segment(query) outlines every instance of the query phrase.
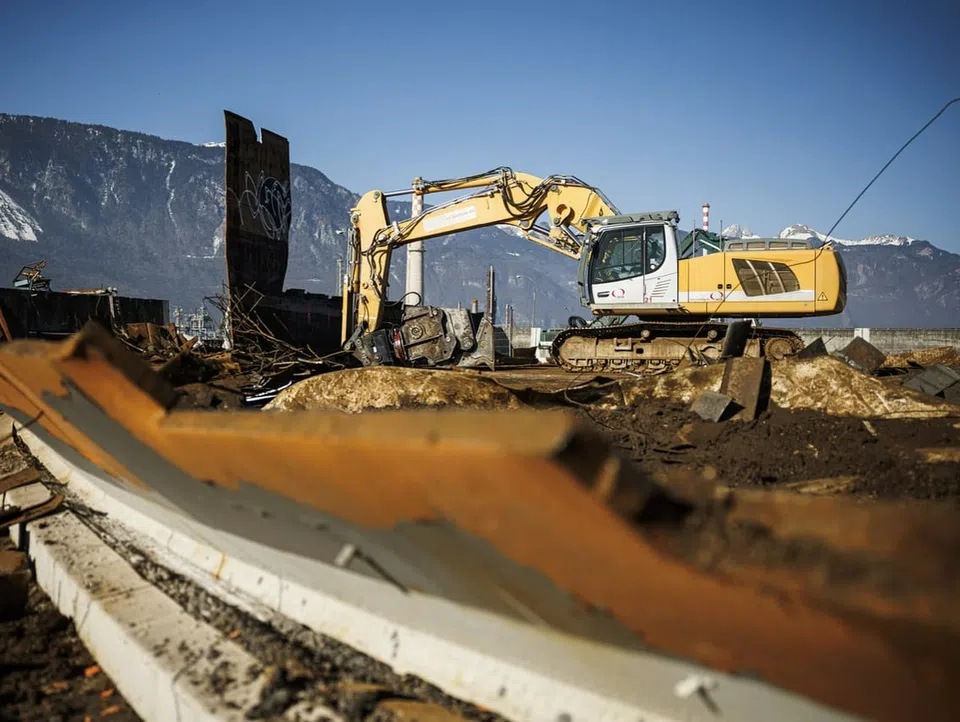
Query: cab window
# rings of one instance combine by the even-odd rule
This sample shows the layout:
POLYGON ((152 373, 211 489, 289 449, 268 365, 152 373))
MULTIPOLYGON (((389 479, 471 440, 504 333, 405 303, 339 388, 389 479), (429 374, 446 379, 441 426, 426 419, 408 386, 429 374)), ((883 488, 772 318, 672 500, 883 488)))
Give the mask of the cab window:
POLYGON ((665 234, 662 225, 627 229, 618 229, 605 232, 601 237, 595 253, 591 277, 592 283, 603 283, 641 276, 658 270, 664 262, 666 257, 665 234))

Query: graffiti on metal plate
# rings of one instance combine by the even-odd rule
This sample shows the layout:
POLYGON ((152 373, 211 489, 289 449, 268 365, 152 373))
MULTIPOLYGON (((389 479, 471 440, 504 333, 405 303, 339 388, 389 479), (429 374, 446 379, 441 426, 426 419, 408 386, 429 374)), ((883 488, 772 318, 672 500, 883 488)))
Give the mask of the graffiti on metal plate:
POLYGON ((281 181, 274 177, 266 177, 262 171, 256 179, 248 172, 245 172, 245 187, 239 195, 232 187, 226 190, 236 200, 240 215, 241 224, 245 224, 244 207, 248 209, 253 219, 258 220, 265 235, 273 240, 288 240, 292 211, 292 205, 289 181, 281 181))

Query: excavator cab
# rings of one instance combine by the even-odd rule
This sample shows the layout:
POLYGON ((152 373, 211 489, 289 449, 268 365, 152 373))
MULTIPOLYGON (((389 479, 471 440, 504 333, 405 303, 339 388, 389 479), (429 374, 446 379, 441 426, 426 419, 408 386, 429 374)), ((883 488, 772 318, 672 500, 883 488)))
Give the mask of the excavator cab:
POLYGON ((669 308, 677 306, 678 278, 677 224, 680 218, 676 211, 665 211, 587 219, 588 228, 584 250, 581 254, 579 280, 582 305, 590 308, 595 315, 619 315, 633 313, 639 308, 669 308))

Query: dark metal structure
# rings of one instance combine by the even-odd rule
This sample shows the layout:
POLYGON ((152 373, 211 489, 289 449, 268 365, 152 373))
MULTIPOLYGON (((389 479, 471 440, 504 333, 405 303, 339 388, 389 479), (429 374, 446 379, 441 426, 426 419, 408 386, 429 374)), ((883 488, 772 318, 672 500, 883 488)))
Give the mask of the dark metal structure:
MULTIPOLYGON (((257 325, 279 340, 294 346, 309 348, 316 354, 325 355, 340 350, 341 297, 283 288, 289 254, 289 241, 293 202, 291 188, 288 139, 262 128, 260 140, 251 121, 229 111, 224 111, 226 136, 225 181, 226 208, 225 249, 229 310, 235 316, 256 316, 257 325)), ((240 348, 254 343, 247 325, 230 324, 230 339, 233 346, 240 348)))
MULTIPOLYGON (((54 339, 66 337, 78 331, 90 320, 96 320, 109 329, 129 323, 141 322, 165 325, 169 320, 169 303, 165 300, 126 297, 107 293, 74 293, 45 290, 23 290, 15 288, 0 288, 0 314, 12 339, 33 337, 54 339)), ((0 338, 7 336, 5 331, 0 338)))

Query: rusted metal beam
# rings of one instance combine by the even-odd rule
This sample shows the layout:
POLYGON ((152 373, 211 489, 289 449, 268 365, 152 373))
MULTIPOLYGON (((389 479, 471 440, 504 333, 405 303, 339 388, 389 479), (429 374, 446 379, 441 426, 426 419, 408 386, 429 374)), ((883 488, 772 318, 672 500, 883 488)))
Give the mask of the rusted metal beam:
MULTIPOLYGON (((315 555, 312 529, 336 523, 382 555, 384 569, 401 584, 505 614, 481 592, 486 584, 501 584, 556 631, 686 658, 723 670, 751 674, 831 706, 875 719, 950 719, 960 701, 960 690, 953 682, 960 668, 960 605, 919 608, 915 600, 874 602, 873 587, 853 580, 851 593, 824 595, 807 574, 785 570, 704 569, 659 544, 656 509, 666 503, 661 489, 620 460, 605 443, 565 413, 448 411, 385 412, 355 416, 314 412, 170 412, 172 390, 121 344, 94 325, 59 345, 15 341, 0 350, 0 403, 19 418, 33 418, 54 439, 70 446, 122 484, 163 499, 208 524, 280 549, 315 555), (562 605, 563 598, 580 607, 577 615, 562 605)), ((905 517, 895 533, 905 543, 930 555, 956 559, 956 535, 943 530, 956 520, 918 514, 905 517)), ((820 507, 823 525, 842 530, 847 522, 874 513, 837 500, 820 507)), ((804 534, 811 520, 786 506, 774 525, 804 534)))
POLYGON ((7 324, 2 308, 0 308, 0 330, 3 334, 4 340, 8 341, 12 341, 13 337, 7 324))
POLYGON ((0 533, 17 524, 23 524, 43 517, 57 510, 64 500, 64 495, 56 492, 43 501, 24 508, 7 505, 7 492, 36 482, 40 477, 35 468, 29 468, 0 477, 0 533))

